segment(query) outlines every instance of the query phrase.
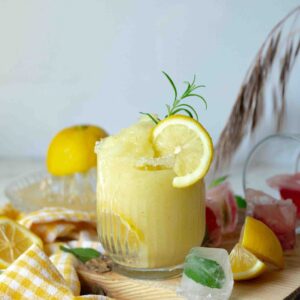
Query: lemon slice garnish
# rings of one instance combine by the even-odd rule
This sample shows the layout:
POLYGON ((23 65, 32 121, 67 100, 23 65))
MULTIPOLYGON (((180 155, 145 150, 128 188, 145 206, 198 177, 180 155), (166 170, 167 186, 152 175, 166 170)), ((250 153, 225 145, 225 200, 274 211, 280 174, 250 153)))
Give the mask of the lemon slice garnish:
POLYGON ((174 155, 175 159, 173 169, 176 175, 173 180, 173 186, 179 188, 188 187, 204 177, 208 171, 213 158, 213 145, 211 137, 203 126, 198 122, 192 118, 180 115, 174 115, 163 120, 156 125, 152 133, 152 141, 158 156, 164 157, 174 155))
POLYGON ((257 277, 263 273, 266 269, 266 265, 250 252, 243 248, 238 242, 232 250, 229 256, 234 280, 244 280, 251 279, 257 277))
POLYGON ((6 217, 0 217, 0 269, 8 267, 9 265, 23 253, 31 246, 35 244, 41 247, 43 244, 40 238, 23 226, 6 217))

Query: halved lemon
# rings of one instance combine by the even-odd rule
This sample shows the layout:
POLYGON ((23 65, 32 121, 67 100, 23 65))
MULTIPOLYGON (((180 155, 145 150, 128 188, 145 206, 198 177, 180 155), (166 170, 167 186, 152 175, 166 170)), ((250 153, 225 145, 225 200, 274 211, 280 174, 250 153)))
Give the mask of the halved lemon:
POLYGON ((118 252, 125 252, 129 250, 131 254, 134 253, 138 253, 143 239, 144 239, 143 233, 127 218, 121 215, 114 212, 105 211, 100 213, 99 222, 99 226, 101 234, 102 241, 106 247, 110 247, 118 252))
POLYGON ((266 269, 266 265, 250 252, 243 248, 238 242, 232 250, 229 256, 234 280, 244 280, 251 279, 257 277, 263 273, 266 269))
POLYGON ((262 222, 258 220, 248 216, 245 221, 243 232, 242 232, 240 241, 241 245, 252 253, 260 259, 264 261, 268 262, 280 268, 284 268, 284 262, 283 251, 280 243, 278 239, 272 230, 266 225, 262 222))
POLYGON ((16 259, 32 245, 35 244, 41 247, 43 246, 42 240, 26 228, 12 220, 8 218, 4 217, 0 217, 0 269, 8 267, 12 262, 16 259))
POLYGON ((204 177, 208 171, 213 158, 213 145, 211 137, 203 126, 195 120, 189 117, 181 115, 175 115, 167 118, 158 123, 154 128, 152 134, 152 141, 158 156, 163 157, 169 157, 173 155, 175 159, 174 166, 173 168, 176 175, 173 180, 173 186, 179 188, 188 187, 204 177))

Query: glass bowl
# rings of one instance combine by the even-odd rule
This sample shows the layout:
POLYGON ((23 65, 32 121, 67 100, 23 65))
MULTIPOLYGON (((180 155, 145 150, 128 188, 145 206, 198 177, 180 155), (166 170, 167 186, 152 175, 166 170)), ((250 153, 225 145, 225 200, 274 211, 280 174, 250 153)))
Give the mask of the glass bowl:
POLYGON ((33 173, 15 180, 6 187, 5 192, 6 195, 14 207, 26 212, 37 210, 48 206, 57 206, 71 208, 77 210, 91 211, 95 212, 96 208, 96 168, 94 168, 85 173, 79 173, 69 176, 53 176, 46 172, 33 173))

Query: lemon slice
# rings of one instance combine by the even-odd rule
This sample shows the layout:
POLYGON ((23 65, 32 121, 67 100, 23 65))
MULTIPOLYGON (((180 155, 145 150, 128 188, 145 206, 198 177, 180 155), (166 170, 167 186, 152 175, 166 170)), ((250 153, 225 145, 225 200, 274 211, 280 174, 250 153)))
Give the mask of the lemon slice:
POLYGON ((138 253, 142 242, 144 238, 143 234, 129 219, 114 212, 106 212, 100 212, 99 223, 100 229, 102 232, 103 243, 119 252, 129 251, 131 254, 138 253))
POLYGON ((172 154, 175 158, 175 162, 173 168, 176 175, 173 180, 173 186, 179 188, 190 186, 205 176, 208 171, 212 161, 213 155, 213 145, 211 137, 203 126, 198 122, 190 117, 179 115, 174 115, 163 120, 154 127, 152 134, 152 141, 158 155, 162 157, 170 157, 172 154))
POLYGON ((0 217, 0 269, 8 267, 11 263, 30 247, 31 245, 35 244, 41 247, 43 246, 41 239, 34 234, 26 228, 10 219, 5 217, 0 217))
POLYGON ((284 262, 283 251, 280 243, 278 239, 272 230, 266 225, 262 222, 251 217, 246 217, 245 223, 240 242, 242 246, 248 250, 260 259, 267 262, 271 263, 280 268, 284 268, 284 262))
POLYGON ((257 277, 263 273, 266 269, 266 265, 255 256, 244 248, 238 243, 232 250, 229 256, 234 280, 244 280, 251 279, 257 277))

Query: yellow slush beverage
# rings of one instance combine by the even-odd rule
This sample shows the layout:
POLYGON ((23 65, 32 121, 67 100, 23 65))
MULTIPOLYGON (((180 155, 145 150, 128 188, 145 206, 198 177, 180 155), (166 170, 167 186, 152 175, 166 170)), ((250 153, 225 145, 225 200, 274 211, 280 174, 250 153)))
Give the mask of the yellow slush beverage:
POLYGON ((155 151, 151 141, 152 130, 155 124, 148 118, 144 117, 139 122, 115 135, 106 138, 97 144, 96 149, 98 158, 97 201, 98 230, 99 236, 104 248, 115 264, 127 271, 141 272, 162 271, 168 272, 183 263, 185 256, 192 247, 201 245, 205 231, 205 188, 202 180, 186 188, 176 188, 172 186, 172 180, 176 176, 172 168, 168 167, 168 161, 163 162, 159 167, 154 164, 141 168, 141 162, 154 160, 155 151))

